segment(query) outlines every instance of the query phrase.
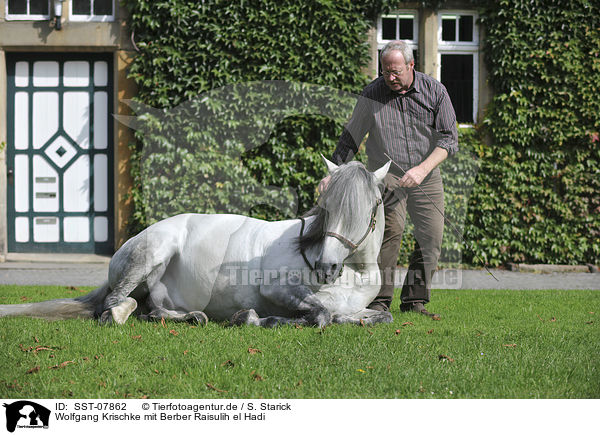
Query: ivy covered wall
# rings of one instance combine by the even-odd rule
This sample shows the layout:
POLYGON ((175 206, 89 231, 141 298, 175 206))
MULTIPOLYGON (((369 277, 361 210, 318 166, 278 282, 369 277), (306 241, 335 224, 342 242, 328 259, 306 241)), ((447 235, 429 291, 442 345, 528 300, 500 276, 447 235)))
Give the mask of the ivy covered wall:
MULTIPOLYGON (((133 163, 135 212, 132 221, 132 233, 167 215, 182 212, 238 212, 276 220, 303 212, 314 203, 315 186, 323 175, 319 154, 331 155, 352 106, 348 93, 359 93, 369 79, 363 72, 370 59, 367 35, 377 15, 404 4, 396 1, 338 0, 278 1, 214 0, 203 2, 176 0, 157 2, 146 0, 123 0, 131 15, 129 22, 139 51, 129 74, 138 86, 137 102, 159 110, 138 107, 137 136, 133 163), (296 205, 290 209, 276 202, 276 197, 296 205), (269 107, 283 108, 276 114, 269 107)), ((443 164, 449 215, 460 225, 476 254, 494 266, 507 262, 600 263, 600 141, 598 137, 600 105, 600 5, 593 1, 504 0, 467 2, 465 8, 479 10, 486 37, 483 49, 494 97, 479 129, 461 132, 461 154, 443 164)), ((462 245, 448 228, 443 245, 447 261, 455 261, 462 245)), ((463 261, 477 265, 473 252, 462 249, 463 261)), ((444 9, 445 1, 424 2, 425 7, 444 9)), ((406 236, 404 246, 410 249, 411 239, 406 236)))

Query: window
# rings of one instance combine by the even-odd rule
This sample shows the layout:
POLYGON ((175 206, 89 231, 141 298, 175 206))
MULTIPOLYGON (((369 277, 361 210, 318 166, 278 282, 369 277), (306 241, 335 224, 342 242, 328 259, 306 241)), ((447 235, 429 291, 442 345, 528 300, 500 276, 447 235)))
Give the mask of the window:
POLYGON ((50 0, 6 0, 6 20, 46 20, 50 18, 50 0))
POLYGON ((458 123, 473 124, 477 119, 478 101, 479 40, 478 29, 476 24, 477 16, 472 12, 466 12, 440 11, 438 31, 438 75, 442 83, 446 86, 456 113, 458 123))
POLYGON ((114 21, 114 0, 72 0, 70 4, 71 9, 70 12, 70 19, 73 21, 114 21))
POLYGON ((417 55, 418 53, 418 23, 416 11, 400 11, 387 15, 381 16, 378 21, 377 36, 377 62, 379 70, 379 75, 381 75, 379 55, 382 49, 388 42, 396 40, 405 40, 413 50, 413 56, 415 59, 415 65, 418 65, 417 55))

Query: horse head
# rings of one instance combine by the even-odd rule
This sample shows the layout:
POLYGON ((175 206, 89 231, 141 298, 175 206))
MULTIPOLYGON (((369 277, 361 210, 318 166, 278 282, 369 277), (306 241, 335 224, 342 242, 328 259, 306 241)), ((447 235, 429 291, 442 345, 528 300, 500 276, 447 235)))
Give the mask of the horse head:
POLYGON ((388 171, 390 162, 374 172, 368 171, 361 162, 354 161, 338 166, 323 157, 331 178, 326 188, 319 198, 317 205, 307 214, 314 215, 315 219, 305 235, 300 238, 300 250, 320 246, 314 268, 320 283, 332 283, 340 276, 345 261, 361 249, 369 236, 375 229, 375 225, 378 214, 383 223, 381 194, 379 187, 388 171))

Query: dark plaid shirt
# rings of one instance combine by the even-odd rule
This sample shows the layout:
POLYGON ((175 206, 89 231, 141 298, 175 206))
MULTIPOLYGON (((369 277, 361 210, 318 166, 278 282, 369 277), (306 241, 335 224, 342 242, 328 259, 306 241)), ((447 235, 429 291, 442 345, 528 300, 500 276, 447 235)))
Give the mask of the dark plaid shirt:
MULTIPOLYGON (((359 98, 349 122, 343 132, 333 155, 333 161, 338 164, 351 160, 363 139, 365 134, 369 134, 366 144, 369 168, 373 170, 379 168, 389 160, 383 153, 387 153, 405 171, 423 162, 436 147, 445 148, 450 156, 458 151, 458 138, 455 112, 446 89, 440 82, 425 74, 415 71, 413 83, 405 94, 394 92, 386 85, 383 77, 377 78, 366 87, 359 98)), ((404 175, 393 164, 389 170, 399 176, 404 175)))

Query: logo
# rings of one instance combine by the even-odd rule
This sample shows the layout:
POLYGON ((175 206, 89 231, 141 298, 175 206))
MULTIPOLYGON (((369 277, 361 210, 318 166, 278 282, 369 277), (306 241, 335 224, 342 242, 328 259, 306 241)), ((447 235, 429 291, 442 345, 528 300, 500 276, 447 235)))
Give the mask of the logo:
POLYGON ((2 405, 6 408, 6 425, 8 432, 14 432, 16 428, 26 428, 30 429, 41 428, 48 428, 51 411, 43 406, 30 401, 18 401, 11 404, 6 404, 2 405))

